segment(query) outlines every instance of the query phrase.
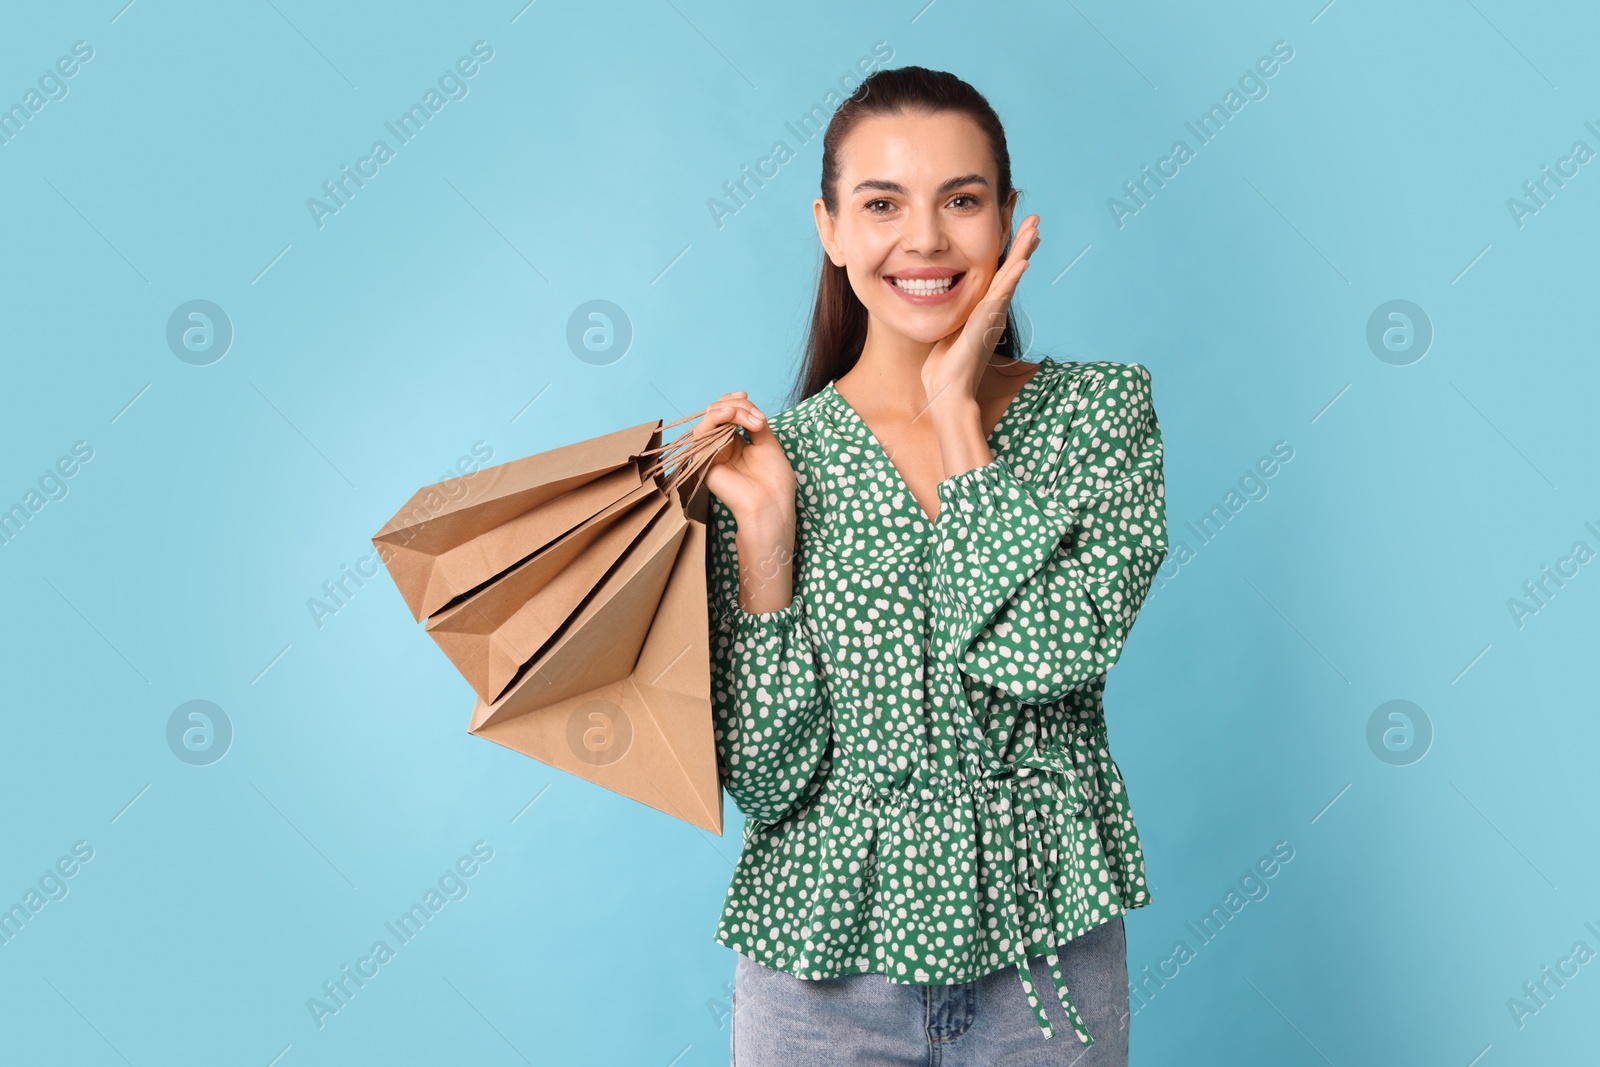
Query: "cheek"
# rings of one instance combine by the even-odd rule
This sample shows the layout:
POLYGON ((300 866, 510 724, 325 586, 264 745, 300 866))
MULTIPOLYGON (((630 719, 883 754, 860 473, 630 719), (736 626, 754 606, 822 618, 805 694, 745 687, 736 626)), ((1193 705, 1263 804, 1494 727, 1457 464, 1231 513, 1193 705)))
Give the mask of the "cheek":
POLYGON ((858 297, 865 303, 871 303, 884 295, 881 291, 885 283, 880 276, 880 272, 885 269, 888 262, 888 255, 892 248, 879 249, 871 244, 858 242, 850 250, 846 258, 846 267, 851 283, 858 297))
POLYGON ((865 304, 873 305, 882 294, 879 290, 883 284, 877 275, 875 266, 851 261, 847 266, 850 283, 858 298, 865 304))
POLYGON ((895 235, 891 232, 886 234, 875 228, 862 226, 855 229, 848 236, 845 255, 847 266, 853 275, 872 275, 883 269, 894 249, 895 235))
POLYGON ((993 273, 985 271, 970 271, 962 284, 964 295, 958 303, 965 318, 983 299, 994 277, 993 273))

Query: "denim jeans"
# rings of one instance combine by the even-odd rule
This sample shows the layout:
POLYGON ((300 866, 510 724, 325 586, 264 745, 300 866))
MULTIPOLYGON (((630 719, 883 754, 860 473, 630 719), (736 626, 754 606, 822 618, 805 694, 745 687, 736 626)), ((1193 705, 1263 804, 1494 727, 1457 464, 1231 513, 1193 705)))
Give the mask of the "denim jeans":
POLYGON ((1091 1046, 1080 1043, 1055 995, 1044 953, 1029 960, 1032 981, 1053 1024, 1056 1036, 1046 1040, 1029 1005, 1014 965, 971 982, 952 985, 904 985, 889 983, 884 974, 857 974, 819 980, 803 980, 738 955, 732 1003, 730 1062, 734 1067, 901 1065, 908 1067, 953 1067, 971 1065, 1127 1067, 1129 994, 1123 916, 1118 916, 1057 948, 1071 998, 1095 1042, 1091 1046))

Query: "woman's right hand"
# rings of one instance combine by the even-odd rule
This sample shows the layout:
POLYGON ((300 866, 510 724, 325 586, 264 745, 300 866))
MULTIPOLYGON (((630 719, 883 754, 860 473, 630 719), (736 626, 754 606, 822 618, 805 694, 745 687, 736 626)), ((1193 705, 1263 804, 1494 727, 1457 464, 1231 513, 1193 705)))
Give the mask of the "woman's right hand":
POLYGON ((795 522, 796 479, 786 453, 768 425, 764 414, 748 399, 745 390, 725 394, 707 407, 705 416, 691 431, 697 439, 713 434, 731 422, 745 427, 752 435, 748 444, 737 433, 714 460, 704 476, 707 488, 727 505, 742 533, 763 532, 775 540, 792 534, 795 522))

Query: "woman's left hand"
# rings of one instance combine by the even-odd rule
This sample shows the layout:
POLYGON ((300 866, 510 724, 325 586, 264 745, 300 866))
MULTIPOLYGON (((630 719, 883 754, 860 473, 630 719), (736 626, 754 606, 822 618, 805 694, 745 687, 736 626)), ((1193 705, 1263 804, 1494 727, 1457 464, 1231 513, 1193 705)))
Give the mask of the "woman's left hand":
POLYGON ((975 401, 980 383, 1005 328, 1008 309, 1017 285, 1040 239, 1038 231, 1039 215, 1026 216, 1013 239, 1007 260, 992 280, 983 298, 976 306, 963 326, 935 344, 921 370, 922 382, 931 407, 942 398, 975 401))

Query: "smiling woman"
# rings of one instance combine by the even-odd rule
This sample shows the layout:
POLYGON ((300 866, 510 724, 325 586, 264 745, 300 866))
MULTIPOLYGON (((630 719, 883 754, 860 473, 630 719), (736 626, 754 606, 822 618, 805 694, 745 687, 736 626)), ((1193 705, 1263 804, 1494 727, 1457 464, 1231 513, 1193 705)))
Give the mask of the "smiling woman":
POLYGON ((731 422, 743 428, 708 470, 712 704, 720 777, 746 817, 744 842, 714 939, 738 953, 731 1039, 738 1065, 906 1062, 1126 1065, 1129 996, 1123 914, 1151 902, 1125 784, 1107 745, 1102 692, 1167 549, 1161 441, 1147 369, 1137 363, 1018 361, 1009 303, 1039 241, 1036 215, 1011 230, 1016 201, 1003 129, 985 98, 955 75, 914 67, 877 71, 835 112, 824 138, 822 190, 812 205, 823 261, 799 402, 768 419, 741 391, 712 402, 694 434, 714 434, 731 422), (1070 1026, 1077 1040, 1045 1043, 1060 1025, 1070 1026))

